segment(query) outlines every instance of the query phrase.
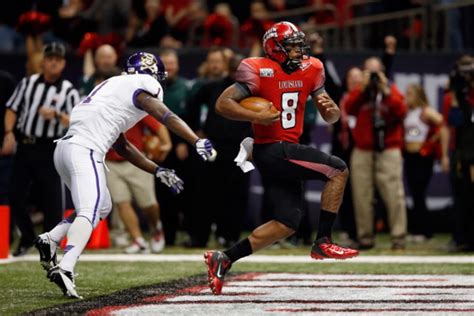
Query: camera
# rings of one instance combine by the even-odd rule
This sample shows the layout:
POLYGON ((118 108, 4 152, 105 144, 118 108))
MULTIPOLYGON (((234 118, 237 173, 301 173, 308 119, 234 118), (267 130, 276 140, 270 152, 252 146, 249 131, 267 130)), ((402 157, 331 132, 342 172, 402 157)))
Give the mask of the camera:
POLYGON ((372 72, 370 73, 369 86, 373 86, 378 84, 380 80, 379 76, 377 72, 372 72))
POLYGON ((369 81, 366 90, 369 94, 371 98, 372 99, 373 99, 379 90, 379 86, 380 78, 377 72, 370 72, 369 81))

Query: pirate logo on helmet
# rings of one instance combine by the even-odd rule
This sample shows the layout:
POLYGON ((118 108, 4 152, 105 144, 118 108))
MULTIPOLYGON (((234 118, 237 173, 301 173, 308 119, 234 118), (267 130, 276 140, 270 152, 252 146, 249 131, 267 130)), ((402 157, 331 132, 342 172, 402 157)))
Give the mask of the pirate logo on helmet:
POLYGON ((147 53, 144 53, 141 57, 141 70, 147 72, 151 72, 149 73, 156 74, 158 71, 158 69, 155 57, 151 54, 147 53))

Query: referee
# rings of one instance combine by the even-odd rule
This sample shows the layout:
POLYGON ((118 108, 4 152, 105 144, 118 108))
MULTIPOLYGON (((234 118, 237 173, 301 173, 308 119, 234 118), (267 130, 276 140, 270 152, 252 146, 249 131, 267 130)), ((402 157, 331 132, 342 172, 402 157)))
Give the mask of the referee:
POLYGON ((65 47, 61 44, 55 42, 45 45, 43 52, 42 73, 23 78, 16 87, 6 106, 4 130, 5 134, 2 151, 3 155, 13 154, 17 142, 16 153, 14 157, 9 194, 9 198, 12 216, 21 233, 20 243, 13 255, 18 256, 25 254, 32 245, 35 237, 34 228, 26 204, 29 194, 34 194, 38 199, 38 207, 44 214, 44 230, 49 231, 61 220, 63 208, 62 203, 62 192, 60 178, 55 169, 53 160, 54 140, 63 136, 69 124, 69 116, 74 105, 80 101, 78 92, 69 81, 62 78, 62 73, 66 64, 65 57, 65 47), (33 193, 31 189, 38 190, 33 193))

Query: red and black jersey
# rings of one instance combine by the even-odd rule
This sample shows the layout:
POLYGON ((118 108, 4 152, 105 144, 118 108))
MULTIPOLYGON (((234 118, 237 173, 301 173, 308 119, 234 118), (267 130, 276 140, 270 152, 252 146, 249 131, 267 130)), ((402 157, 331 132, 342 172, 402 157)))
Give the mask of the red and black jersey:
POLYGON ((255 143, 259 144, 283 141, 294 143, 298 142, 303 130, 303 126, 305 107, 308 96, 313 93, 317 93, 324 90, 324 83, 325 77, 323 64, 317 58, 312 57, 303 60, 299 69, 290 74, 285 73, 278 63, 268 58, 247 58, 242 61, 236 73, 236 81, 247 86, 252 95, 264 98, 272 102, 276 109, 282 113, 279 121, 267 126, 256 124, 252 124, 254 133, 255 143))

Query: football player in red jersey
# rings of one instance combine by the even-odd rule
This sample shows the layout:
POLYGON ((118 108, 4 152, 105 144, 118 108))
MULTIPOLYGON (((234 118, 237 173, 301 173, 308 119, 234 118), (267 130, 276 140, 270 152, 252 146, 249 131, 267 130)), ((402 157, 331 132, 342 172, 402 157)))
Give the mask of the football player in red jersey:
POLYGON ((242 61, 236 73, 236 82, 222 93, 217 101, 216 111, 228 119, 252 122, 254 133, 253 159, 261 174, 264 187, 270 196, 272 203, 273 219, 255 229, 248 238, 244 239, 225 251, 207 251, 204 256, 208 269, 208 281, 213 294, 221 294, 225 274, 236 261, 293 234, 298 228, 301 218, 301 206, 303 198, 302 184, 304 180, 323 180, 325 184, 321 199, 321 211, 317 237, 311 250, 311 257, 315 259, 331 258, 344 259, 359 255, 356 250, 341 247, 333 243, 331 237, 332 227, 342 200, 344 190, 348 176, 348 169, 342 160, 311 147, 298 144, 302 132, 305 103, 309 95, 313 96, 314 103, 327 123, 335 123, 339 118, 340 112, 337 106, 324 90, 324 67, 318 59, 308 56, 308 48, 304 33, 291 23, 281 22, 273 25, 263 36, 263 46, 267 56, 263 58, 247 58, 242 61), (269 108, 260 112, 254 112, 239 105, 239 101, 251 95, 262 97, 271 101, 278 111, 274 112, 269 108))

